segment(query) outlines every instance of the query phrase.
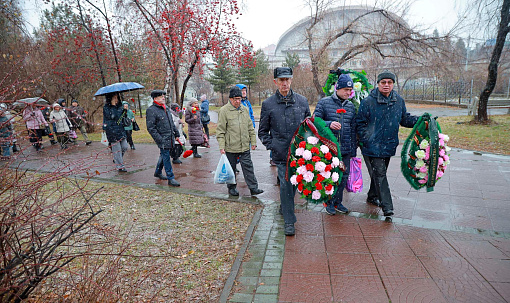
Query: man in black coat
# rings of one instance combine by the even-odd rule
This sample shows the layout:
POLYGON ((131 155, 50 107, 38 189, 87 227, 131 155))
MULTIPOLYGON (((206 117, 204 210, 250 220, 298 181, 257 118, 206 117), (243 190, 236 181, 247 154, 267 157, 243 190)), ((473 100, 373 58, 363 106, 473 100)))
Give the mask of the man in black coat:
POLYGON ((278 177, 280 181, 280 198, 281 204, 280 209, 284 218, 285 226, 285 235, 291 236, 295 234, 295 227, 296 217, 294 213, 294 199, 296 188, 285 177, 287 166, 287 156, 291 141, 294 134, 303 120, 311 114, 307 99, 303 96, 296 93, 291 90, 291 86, 293 74, 292 69, 288 67, 277 67, 274 71, 274 82, 278 88, 275 94, 265 100, 262 104, 261 114, 258 134, 260 139, 267 149, 272 151, 273 160, 277 166, 278 170, 278 177))
POLYGON ((165 98, 166 92, 162 90, 155 90, 150 93, 154 103, 146 110, 146 123, 148 131, 160 149, 160 155, 154 176, 162 180, 168 180, 168 185, 175 186, 180 186, 179 182, 176 182, 171 163, 170 151, 174 145, 175 138, 179 137, 178 131, 174 124, 170 112, 166 109, 165 98), (165 169, 166 177, 162 175, 163 166, 165 169))

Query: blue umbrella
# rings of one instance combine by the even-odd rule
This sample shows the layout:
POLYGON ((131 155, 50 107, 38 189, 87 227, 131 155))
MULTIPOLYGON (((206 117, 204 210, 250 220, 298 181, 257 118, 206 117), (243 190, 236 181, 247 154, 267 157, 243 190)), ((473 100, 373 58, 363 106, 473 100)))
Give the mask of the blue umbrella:
POLYGON ((113 84, 100 88, 95 94, 95 96, 100 96, 105 95, 111 93, 118 93, 122 92, 135 90, 144 88, 144 86, 143 86, 138 83, 134 82, 121 82, 113 84))

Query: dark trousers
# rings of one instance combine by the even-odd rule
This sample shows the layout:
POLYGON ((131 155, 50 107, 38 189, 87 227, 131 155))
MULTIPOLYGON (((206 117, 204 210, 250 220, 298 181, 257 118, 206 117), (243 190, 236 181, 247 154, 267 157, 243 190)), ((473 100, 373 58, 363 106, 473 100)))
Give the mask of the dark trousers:
POLYGON ((167 178, 170 180, 175 178, 171 162, 170 153, 170 149, 164 149, 160 148, 160 156, 157 163, 156 168, 155 174, 161 174, 164 167, 166 174, 167 178))
POLYGON ((132 137, 132 132, 134 131, 130 130, 126 130, 126 137, 127 141, 131 148, 132 147, 134 146, 134 145, 132 137))
POLYGON ((209 140, 209 129, 208 124, 203 124, 203 128, 206 135, 209 140))
POLYGON ((373 157, 367 156, 363 156, 366 165, 371 179, 370 188, 368 194, 368 199, 373 199, 378 198, 381 203, 381 205, 383 212, 391 211, 393 210, 393 206, 391 194, 388 181, 386 175, 390 160, 390 157, 382 158, 373 157))
POLYGON ((342 204, 343 198, 343 194, 348 178, 350 171, 350 155, 342 155, 342 160, 346 168, 345 172, 343 174, 335 194, 330 201, 335 206, 342 204))
MULTIPOLYGON (((234 153, 226 152, 227 158, 233 170, 236 166, 237 158, 239 158, 245 181, 249 188, 253 190, 258 188, 258 183, 255 176, 253 164, 251 159, 250 150, 240 153, 234 153)), ((236 184, 227 184, 227 188, 236 188, 236 184)))
POLYGON ((42 137, 45 131, 45 129, 29 129, 29 140, 36 149, 36 150, 40 150, 42 145, 42 137))
POLYGON ((286 180, 285 175, 287 167, 286 163, 277 163, 278 175, 280 182, 280 196, 281 208, 285 224, 293 224, 296 222, 295 209, 294 197, 296 192, 296 187, 292 185, 290 181, 286 180))

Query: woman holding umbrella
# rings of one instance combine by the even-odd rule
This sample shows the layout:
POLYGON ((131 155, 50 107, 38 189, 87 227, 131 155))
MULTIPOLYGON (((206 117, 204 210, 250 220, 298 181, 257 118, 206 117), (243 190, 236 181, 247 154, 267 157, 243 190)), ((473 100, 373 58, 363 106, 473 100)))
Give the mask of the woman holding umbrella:
POLYGON ((117 92, 105 94, 105 104, 103 108, 103 129, 106 133, 107 138, 111 146, 114 162, 116 165, 119 172, 126 172, 126 170, 123 161, 123 156, 129 147, 126 138, 126 132, 124 128, 123 118, 126 117, 126 110, 124 110, 120 101, 120 97, 117 92))
POLYGON ((37 152, 43 148, 42 143, 42 137, 48 124, 45 119, 41 111, 38 107, 35 102, 33 103, 27 103, 27 104, 23 112, 23 118, 26 123, 27 128, 29 132, 30 141, 33 145, 37 152))

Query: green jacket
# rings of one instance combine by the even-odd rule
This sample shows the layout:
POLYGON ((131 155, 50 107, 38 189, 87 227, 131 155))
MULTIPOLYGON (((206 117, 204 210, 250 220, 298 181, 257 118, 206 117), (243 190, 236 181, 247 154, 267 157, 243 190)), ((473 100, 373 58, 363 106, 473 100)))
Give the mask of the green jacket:
POLYGON ((219 148, 231 153, 239 153, 248 151, 250 148, 250 144, 256 147, 256 136, 252 121, 250 118, 248 109, 244 106, 240 105, 237 110, 230 102, 220 109, 219 114, 216 132, 216 137, 219 144, 219 148))

